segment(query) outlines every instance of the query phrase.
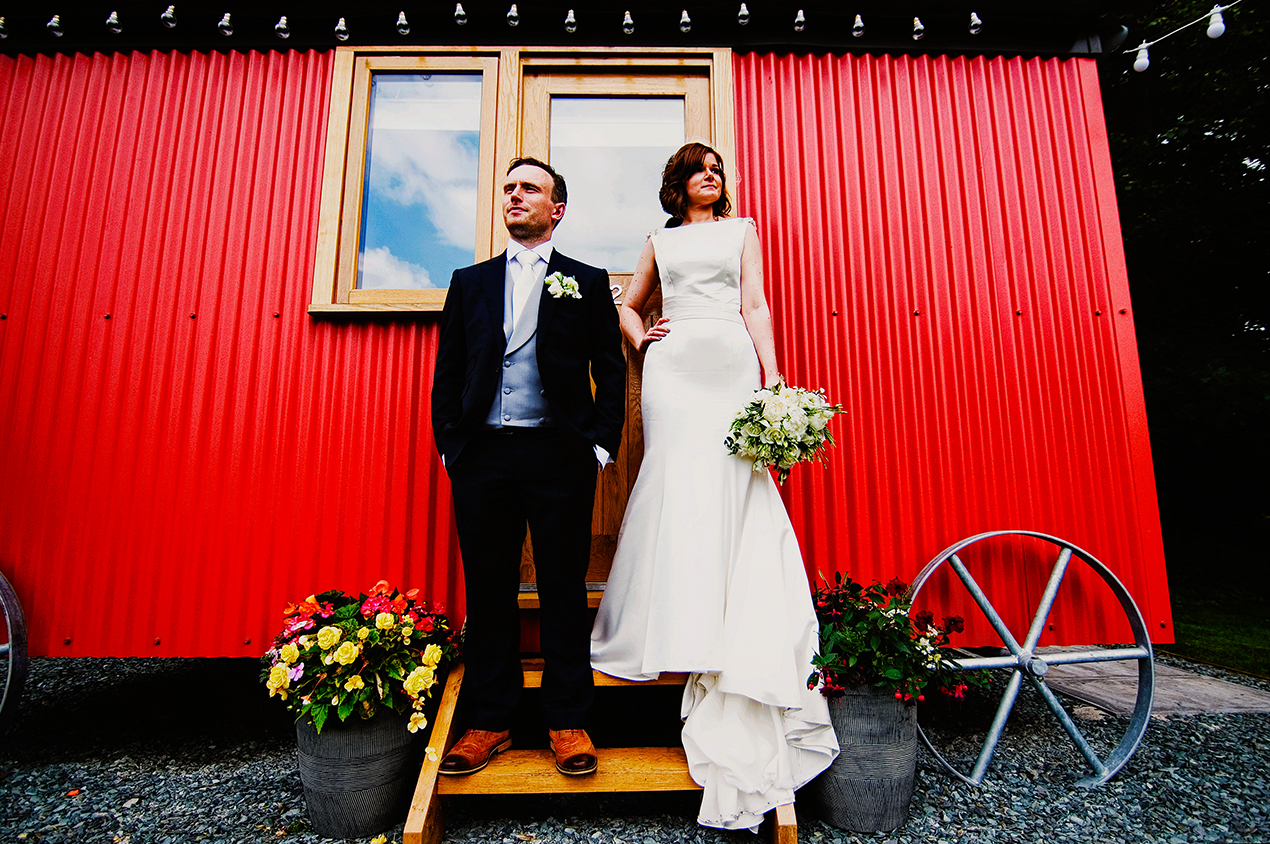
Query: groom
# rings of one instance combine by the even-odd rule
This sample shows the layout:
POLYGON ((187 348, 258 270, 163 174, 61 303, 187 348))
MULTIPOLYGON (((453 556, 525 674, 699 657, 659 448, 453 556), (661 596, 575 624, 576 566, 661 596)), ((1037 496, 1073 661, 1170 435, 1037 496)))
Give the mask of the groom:
POLYGON ((523 680, 519 655, 519 565, 527 524, 532 538, 541 610, 541 644, 545 665, 541 695, 557 769, 569 776, 596 771, 596 750, 582 726, 593 697, 585 575, 590 557, 591 524, 597 473, 617 453, 624 418, 625 370, 620 331, 606 271, 577 262, 552 249, 551 236, 566 211, 565 180, 546 164, 530 157, 513 160, 502 187, 502 211, 510 239, 505 254, 453 273, 442 316, 432 395, 432 421, 436 444, 450 478, 466 586, 467 612, 463 693, 471 727, 441 762, 441 774, 467 774, 484 768, 492 755, 511 746, 509 728, 523 680))

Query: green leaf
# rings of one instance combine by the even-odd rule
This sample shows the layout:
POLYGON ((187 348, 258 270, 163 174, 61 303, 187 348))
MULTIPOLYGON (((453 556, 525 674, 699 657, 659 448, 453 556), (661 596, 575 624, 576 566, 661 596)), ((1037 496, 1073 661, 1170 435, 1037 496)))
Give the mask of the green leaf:
POLYGON ((324 705, 312 705, 309 710, 309 715, 316 731, 320 734, 327 717, 328 711, 328 707, 324 705))

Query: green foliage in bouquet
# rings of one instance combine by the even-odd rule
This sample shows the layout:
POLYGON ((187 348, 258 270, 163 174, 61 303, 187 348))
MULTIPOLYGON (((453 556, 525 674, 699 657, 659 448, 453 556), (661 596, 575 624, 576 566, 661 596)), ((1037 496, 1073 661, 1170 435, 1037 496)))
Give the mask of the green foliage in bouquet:
POLYGON ((457 637, 450 627, 442 606, 417 600, 418 589, 402 594, 382 580, 367 593, 354 597, 338 590, 319 593, 284 609, 284 627, 262 658, 262 679, 272 696, 278 696, 299 718, 308 717, 319 734, 332 713, 342 722, 353 715, 369 720, 383 708, 399 713, 412 712, 407 729, 414 733, 428 724, 423 709, 444 670, 458 656, 457 637))
POLYGON ((950 634, 963 631, 963 620, 960 616, 944 617, 942 627, 936 627, 932 613, 924 610, 911 617, 912 603, 908 585, 896 578, 884 586, 876 581, 867 587, 838 572, 832 585, 825 579, 812 593, 820 631, 820 654, 812 661, 815 669, 808 679, 808 688, 819 688, 827 698, 841 696, 848 687, 866 685, 893 690, 897 698, 907 701, 922 700, 928 684, 957 699, 963 698, 969 681, 980 685, 987 680, 978 672, 961 672, 945 648, 950 634))
POLYGON ((827 425, 835 414, 845 412, 840 405, 830 404, 822 391, 813 391, 787 385, 781 380, 771 387, 758 390, 753 398, 736 414, 724 443, 729 453, 754 458, 754 471, 759 472, 774 466, 778 471, 778 482, 783 485, 795 463, 815 460, 824 463, 826 446, 835 444, 827 425))

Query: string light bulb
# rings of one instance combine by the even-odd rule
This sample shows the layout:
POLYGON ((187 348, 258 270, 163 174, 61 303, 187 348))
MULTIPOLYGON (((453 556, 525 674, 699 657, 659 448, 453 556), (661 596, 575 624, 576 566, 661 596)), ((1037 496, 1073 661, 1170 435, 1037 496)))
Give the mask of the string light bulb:
POLYGON ((399 11, 399 15, 396 24, 396 29, 401 36, 405 36, 409 34, 410 30, 410 26, 403 9, 403 11, 399 11))
POLYGON ((737 20, 738 24, 744 26, 748 24, 750 20, 750 13, 745 2, 741 2, 737 16, 737 20))
POLYGON ((468 21, 468 17, 461 3, 456 3, 454 14, 453 16, 456 24, 461 26, 466 24, 468 21))
POLYGON ((337 39, 341 41, 346 41, 350 36, 350 34, 346 24, 345 18, 340 17, 337 22, 334 28, 334 33, 337 39))
POLYGON ((46 28, 56 37, 62 37, 64 33, 60 20, 60 16, 55 14, 46 24, 46 28))
POLYGON ((1221 36, 1225 31, 1225 25, 1222 13, 1224 7, 1218 6, 1214 6, 1210 13, 1209 21, 1209 25, 1207 29, 1207 36, 1211 39, 1215 39, 1221 36))
POLYGON ((577 20, 573 9, 569 9, 564 22, 564 27, 567 33, 573 34, 577 28, 577 20))
POLYGON ((864 35, 865 28, 864 23, 861 15, 857 14, 855 17, 852 29, 852 36, 858 38, 864 35))
POLYGON ((682 12, 679 24, 679 28, 682 33, 690 33, 692 26, 692 22, 688 12, 685 8, 682 12))
POLYGON ((912 38, 915 41, 920 40, 924 37, 925 31, 925 27, 918 17, 914 17, 913 21, 912 38))
POLYGON ((517 4, 512 3, 505 17, 508 25, 512 27, 518 26, 520 19, 517 4))
POLYGON ((968 29, 969 33, 973 35, 978 35, 982 32, 983 23, 982 19, 976 14, 978 13, 972 11, 970 14, 968 29))
POLYGON ((635 27, 630 11, 626 9, 624 16, 622 27, 624 34, 631 35, 634 33, 635 27))
POLYGON ((226 12, 218 23, 217 26, 219 32, 226 37, 232 36, 234 30, 230 13, 226 12))
POLYGON ((7 30, 5 26, 5 18, 2 16, 0 16, 0 41, 8 37, 7 30))
POLYGON ((795 16, 793 27, 796 32, 803 32, 806 25, 806 20, 803 8, 799 9, 795 16))
POLYGON ((275 34, 281 39, 286 39, 290 37, 291 32, 286 15, 280 17, 274 28, 275 34))
POLYGON ((1150 60, 1148 50, 1148 44, 1144 41, 1139 45, 1133 67, 1135 71, 1140 72, 1147 70, 1150 64, 1150 60))
POLYGON ((177 19, 174 5, 169 5, 166 9, 160 16, 161 21, 165 27, 170 29, 175 27, 177 24, 177 19))
POLYGON ((106 20, 106 26, 109 31, 116 35, 120 34, 122 31, 122 26, 117 11, 112 11, 106 20))

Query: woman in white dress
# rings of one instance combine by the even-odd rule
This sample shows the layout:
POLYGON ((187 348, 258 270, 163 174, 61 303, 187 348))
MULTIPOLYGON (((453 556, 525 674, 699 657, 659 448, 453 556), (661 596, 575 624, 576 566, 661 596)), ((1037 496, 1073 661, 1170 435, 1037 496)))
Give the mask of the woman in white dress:
POLYGON ((632 346, 645 354, 642 389, 644 459, 627 507, 608 584, 592 634, 592 665, 613 676, 646 681, 665 671, 690 673, 682 704, 683 740, 691 775, 704 791, 698 823, 721 828, 756 828, 767 810, 793 801, 794 791, 827 767, 839 752, 824 698, 805 684, 818 643, 816 621, 797 539, 770 473, 753 471, 752 460, 728 454, 723 442, 733 417, 759 387, 779 380, 770 314, 765 300, 760 245, 752 219, 731 217, 721 159, 711 147, 687 144, 669 160, 663 175, 662 205, 681 225, 654 231, 644 248, 619 313, 622 329, 632 346), (660 284, 664 317, 646 332, 641 313, 650 295, 660 284))

